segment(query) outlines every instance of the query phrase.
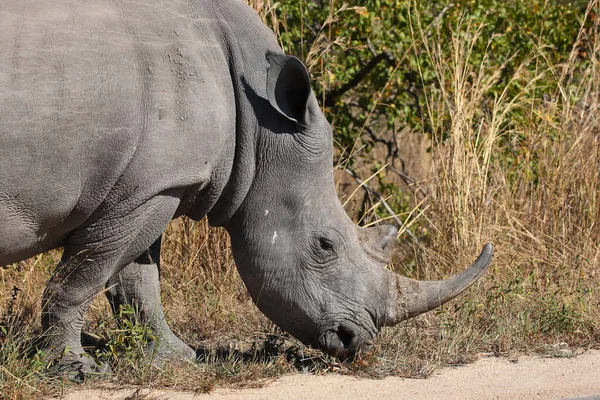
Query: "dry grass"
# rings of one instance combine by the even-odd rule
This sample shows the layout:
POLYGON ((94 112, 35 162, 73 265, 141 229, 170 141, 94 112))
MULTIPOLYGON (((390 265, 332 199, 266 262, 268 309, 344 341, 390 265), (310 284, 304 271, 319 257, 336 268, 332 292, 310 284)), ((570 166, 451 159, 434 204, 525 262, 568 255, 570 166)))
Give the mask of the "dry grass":
MULTIPOLYGON (((434 35, 426 36, 416 13, 411 25, 416 53, 432 61, 439 84, 428 93, 427 115, 436 131, 431 139, 433 152, 429 175, 423 184, 430 189, 431 197, 425 204, 426 227, 431 231, 429 244, 397 255, 396 263, 419 277, 433 278, 458 272, 481 244, 491 240, 496 246, 494 265, 484 282, 462 299, 438 312, 407 324, 413 327, 404 354, 411 353, 422 343, 436 361, 456 362, 482 351, 503 354, 522 351, 553 351, 555 344, 565 342, 572 346, 598 346, 600 311, 599 242, 600 144, 598 95, 599 83, 597 31, 580 32, 592 42, 592 59, 585 71, 577 71, 577 49, 573 50, 571 59, 563 65, 550 65, 543 45, 536 48, 525 62, 540 65, 538 76, 532 76, 523 68, 517 68, 503 90, 492 103, 484 97, 502 72, 487 69, 488 53, 476 68, 470 62, 472 46, 480 39, 481 28, 463 20, 450 44, 452 57, 441 58, 441 41, 434 35), (555 90, 537 98, 536 83, 554 78, 555 90), (509 161, 501 156, 507 143, 517 149, 515 159, 509 161), (433 343, 417 332, 432 329, 437 340, 433 343), (507 120, 507 116, 517 109, 526 117, 518 121, 507 120), (517 95, 507 95, 512 87, 518 87, 517 95)), ((599 5, 592 1, 589 10, 599 5)))
MULTIPOLYGON (((411 22, 415 56, 431 60, 439 83, 427 93, 426 117, 435 129, 427 146, 434 148, 420 183, 430 194, 424 202, 415 201, 413 216, 420 215, 420 229, 428 232, 427 243, 403 245, 394 256, 394 268, 419 279, 437 279, 457 272, 470 263, 483 242, 494 242, 497 251, 491 272, 465 296, 436 311, 383 331, 375 348, 343 364, 300 344, 277 329, 254 307, 235 269, 225 232, 209 228, 205 222, 174 220, 164 237, 162 277, 165 309, 174 331, 204 354, 204 363, 151 368, 135 357, 135 348, 143 345, 143 334, 128 333, 126 354, 110 354, 115 370, 114 381, 139 385, 181 387, 204 392, 215 386, 257 386, 270 377, 299 370, 321 373, 333 371, 373 376, 396 374, 404 376, 427 376, 441 364, 470 362, 482 351, 506 356, 535 351, 553 354, 559 342, 574 347, 599 347, 600 319, 599 229, 600 197, 600 96, 600 43, 595 32, 583 32, 593 44, 590 62, 582 72, 575 48, 570 62, 550 66, 544 45, 535 49, 526 61, 540 64, 538 76, 530 76, 524 68, 517 68, 503 91, 490 103, 485 96, 502 71, 489 71, 486 56, 477 68, 470 62, 473 42, 480 39, 481 29, 463 20, 451 44, 452 56, 443 58, 437 31, 427 35, 416 11, 411 22), (550 77, 556 81, 554 92, 536 98, 536 82, 550 77), (518 150, 513 160, 498 156, 508 144, 518 150), (513 110, 520 109, 525 117, 517 121, 506 120, 513 110)), ((61 253, 54 251, 0 270, 0 398, 32 398, 61 389, 66 383, 43 376, 44 364, 29 351, 40 332, 39 316, 42 287, 61 253)), ((97 299, 92 306, 85 328, 112 342, 119 333, 104 299, 97 299)), ((286 29, 277 19, 273 3, 267 0, 252 2, 267 22, 286 29)), ((335 39, 325 35, 317 44, 322 54, 335 39)), ((327 58, 312 52, 313 60, 327 58)))

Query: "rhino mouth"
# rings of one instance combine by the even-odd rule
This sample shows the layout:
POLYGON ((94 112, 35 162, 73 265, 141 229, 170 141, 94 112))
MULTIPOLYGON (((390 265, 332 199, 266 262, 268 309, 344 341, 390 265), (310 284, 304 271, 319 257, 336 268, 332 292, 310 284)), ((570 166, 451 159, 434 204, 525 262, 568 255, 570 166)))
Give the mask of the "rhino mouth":
POLYGON ((370 330, 366 330, 352 323, 346 322, 341 323, 337 323, 332 327, 324 332, 318 340, 317 347, 331 355, 343 359, 350 358, 354 356, 359 349, 364 349, 368 348, 373 344, 376 334, 371 333, 370 330))

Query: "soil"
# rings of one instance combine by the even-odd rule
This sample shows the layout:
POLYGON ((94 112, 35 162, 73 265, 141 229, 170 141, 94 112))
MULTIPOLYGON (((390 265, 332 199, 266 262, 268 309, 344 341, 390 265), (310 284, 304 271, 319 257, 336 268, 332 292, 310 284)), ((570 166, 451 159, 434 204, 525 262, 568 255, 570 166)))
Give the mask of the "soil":
POLYGON ((230 389, 217 389, 208 394, 198 394, 158 389, 117 388, 96 390, 78 390, 64 395, 61 399, 112 400, 139 399, 166 400, 201 400, 216 399, 220 400, 299 399, 325 399, 329 400, 344 399, 505 399, 572 399, 577 398, 600 399, 600 350, 589 350, 575 357, 546 358, 538 356, 524 356, 512 361, 505 358, 483 357, 473 364, 463 366, 442 368, 427 379, 413 379, 390 377, 380 380, 372 380, 331 374, 325 375, 307 375, 299 374, 287 376, 271 381, 261 388, 236 390, 230 389))

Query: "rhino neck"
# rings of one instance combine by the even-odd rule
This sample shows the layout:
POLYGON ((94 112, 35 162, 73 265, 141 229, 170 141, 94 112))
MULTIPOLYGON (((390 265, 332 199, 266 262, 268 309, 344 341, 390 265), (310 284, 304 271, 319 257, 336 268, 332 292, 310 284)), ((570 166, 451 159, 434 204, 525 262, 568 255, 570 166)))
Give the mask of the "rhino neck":
POLYGON ((282 53, 273 33, 261 22, 255 11, 241 1, 221 1, 215 3, 216 18, 223 33, 223 47, 228 59, 228 65, 235 96, 232 102, 236 108, 235 152, 232 161, 223 166, 224 171, 230 171, 226 185, 215 205, 208 214, 209 222, 212 226, 222 226, 236 213, 245 199, 253 183, 257 166, 256 161, 260 159, 259 138, 261 127, 257 117, 257 111, 262 107, 268 106, 266 91, 266 80, 268 65, 266 54, 270 52, 282 53))

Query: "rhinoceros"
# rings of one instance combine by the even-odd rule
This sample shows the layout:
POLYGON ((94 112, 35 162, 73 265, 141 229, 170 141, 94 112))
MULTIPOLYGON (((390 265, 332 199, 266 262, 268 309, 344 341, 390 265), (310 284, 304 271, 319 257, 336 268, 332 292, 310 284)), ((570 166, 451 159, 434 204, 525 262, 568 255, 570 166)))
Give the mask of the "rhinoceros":
POLYGON ((212 226, 223 226, 230 236, 235 264, 255 304, 273 322, 302 342, 346 358, 374 340, 380 329, 440 306, 465 290, 484 273, 492 258, 492 246, 487 244, 471 268, 446 281, 416 281, 386 269, 398 230, 388 224, 370 228, 357 227, 341 207, 334 185, 332 131, 312 93, 307 69, 299 59, 283 53, 273 33, 242 0, 114 0, 38 0, 31 2, 0 0, 0 265, 7 265, 58 247, 64 247, 62 259, 45 287, 42 302, 42 323, 46 353, 55 359, 55 368, 81 375, 106 371, 105 366, 86 355, 80 341, 84 314, 94 296, 104 290, 115 310, 122 304, 134 305, 140 320, 149 325, 158 339, 150 345, 159 356, 195 359, 195 352, 172 333, 165 320, 160 300, 159 273, 161 234, 172 219, 183 215, 198 221, 206 217, 212 226))

